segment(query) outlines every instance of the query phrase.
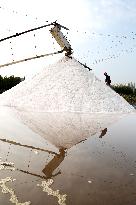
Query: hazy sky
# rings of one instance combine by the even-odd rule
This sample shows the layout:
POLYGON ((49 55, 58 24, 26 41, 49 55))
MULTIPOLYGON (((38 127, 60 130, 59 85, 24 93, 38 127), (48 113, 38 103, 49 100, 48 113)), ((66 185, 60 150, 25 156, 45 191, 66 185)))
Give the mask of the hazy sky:
MULTIPOLYGON (((63 25, 67 26, 70 29, 68 37, 74 50, 73 56, 82 62, 87 63, 101 80, 105 80, 103 74, 105 71, 110 74, 113 83, 119 83, 136 82, 136 0, 68 0, 70 1, 62 0, 25 0, 21 1, 13 0, 0 1, 0 17, 1 27, 0 38, 38 26, 46 24, 47 19, 50 22, 56 20, 63 25)), ((30 57, 37 54, 42 54, 54 51, 59 50, 59 46, 54 42, 49 33, 49 29, 44 29, 37 32, 31 33, 24 36, 20 37, 0 43, 0 51, 1 55, 0 60, 0 64, 6 63, 15 60, 21 59, 25 57, 30 57)), ((20 64, 1 69, 0 74, 5 75, 30 76, 39 71, 49 63, 56 61, 60 56, 56 57, 51 57, 20 64)))

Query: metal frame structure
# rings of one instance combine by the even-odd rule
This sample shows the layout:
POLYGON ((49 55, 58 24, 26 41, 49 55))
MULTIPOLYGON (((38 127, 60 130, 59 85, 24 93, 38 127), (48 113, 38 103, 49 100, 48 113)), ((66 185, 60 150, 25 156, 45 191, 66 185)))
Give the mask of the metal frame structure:
POLYGON ((43 57, 44 57, 61 53, 65 51, 65 55, 67 56, 71 56, 72 52, 72 49, 70 44, 67 40, 66 38, 60 30, 62 29, 60 28, 66 29, 64 30, 69 30, 69 29, 61 25, 55 21, 55 22, 50 23, 45 25, 34 28, 18 33, 12 35, 4 38, 0 39, 0 43, 1 42, 8 40, 12 38, 19 37, 21 35, 27 34, 27 33, 35 31, 46 27, 53 26, 55 27, 51 28, 50 32, 55 39, 56 41, 60 46, 62 50, 47 54, 43 54, 36 56, 38 55, 31 57, 30 57, 23 59, 15 61, 10 62, 0 65, 0 68, 9 66, 14 64, 18 64, 19 63, 28 61, 43 57))

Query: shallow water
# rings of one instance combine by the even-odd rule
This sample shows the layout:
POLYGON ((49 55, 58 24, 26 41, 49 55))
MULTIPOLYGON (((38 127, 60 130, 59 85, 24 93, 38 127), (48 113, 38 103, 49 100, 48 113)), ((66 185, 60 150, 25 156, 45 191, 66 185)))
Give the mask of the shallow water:
MULTIPOLYGON (((110 124, 106 127, 102 127, 102 129, 96 129, 97 133, 93 135, 89 134, 89 130, 91 130, 91 124, 89 129, 85 123, 82 129, 78 129, 79 141, 78 139, 71 145, 69 149, 57 148, 56 143, 57 139, 53 145, 53 141, 49 141, 47 136, 45 139, 36 134, 27 127, 15 119, 10 112, 6 113, 1 111, 0 130, 0 150, 1 164, 3 167, 0 171, 0 204, 8 205, 13 203, 16 204, 22 203, 30 201, 33 205, 41 205, 45 204, 52 205, 62 204, 73 205, 91 205, 89 204, 98 205, 130 205, 128 204, 134 205, 136 202, 136 150, 136 114, 130 114, 119 119, 110 124), (10 191, 6 193, 8 194, 2 193, 2 187, 3 185, 1 179, 5 179, 8 181, 4 184, 10 191), (37 184, 41 185, 43 180, 45 183, 45 188, 43 192, 43 187, 37 185, 37 184), (11 196, 15 199, 15 194, 18 200, 9 201, 11 196), (6 177, 11 177, 15 179, 15 181, 7 180, 6 177), (84 136, 82 142, 81 135, 85 133, 89 135, 84 136), (49 179, 53 179, 54 180, 50 183, 49 179), (8 164, 9 161, 15 164, 8 164), (59 192, 55 192, 53 191, 59 190, 59 192), (12 188, 12 193, 10 192, 12 188)), ((56 134, 54 128, 51 135, 56 134)), ((77 120, 76 122, 75 130, 77 130, 77 120)), ((64 129, 60 129, 64 132, 65 133, 64 129)), ((66 132, 70 135, 69 131, 66 132)))

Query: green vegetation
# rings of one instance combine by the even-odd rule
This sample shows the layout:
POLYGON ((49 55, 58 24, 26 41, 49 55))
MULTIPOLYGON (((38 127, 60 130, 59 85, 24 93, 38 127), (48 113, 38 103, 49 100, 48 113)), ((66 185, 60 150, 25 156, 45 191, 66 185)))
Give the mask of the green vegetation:
POLYGON ((0 74, 0 93, 4 92, 4 91, 8 90, 13 87, 15 86, 23 80, 19 77, 13 77, 15 76, 6 77, 8 76, 2 77, 0 74))
POLYGON ((116 85, 112 85, 112 88, 120 95, 125 98, 125 100, 129 102, 131 104, 136 104, 136 89, 135 84, 131 83, 130 83, 127 85, 120 84, 116 85))

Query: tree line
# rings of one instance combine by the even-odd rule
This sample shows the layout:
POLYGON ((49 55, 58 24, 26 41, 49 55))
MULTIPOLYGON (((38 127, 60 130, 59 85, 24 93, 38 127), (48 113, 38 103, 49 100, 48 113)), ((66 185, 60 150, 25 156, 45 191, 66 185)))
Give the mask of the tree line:
POLYGON ((7 77, 8 76, 2 77, 0 74, 0 93, 4 93, 3 92, 10 89, 15 86, 23 80, 26 78, 24 77, 25 78, 16 77, 12 75, 13 76, 7 77))
POLYGON ((117 85, 113 85, 111 86, 114 91, 115 89, 115 93, 116 92, 120 95, 125 98, 125 100, 132 104, 136 104, 136 90, 135 83, 131 83, 133 82, 129 83, 128 84, 128 85, 119 84, 117 85))

